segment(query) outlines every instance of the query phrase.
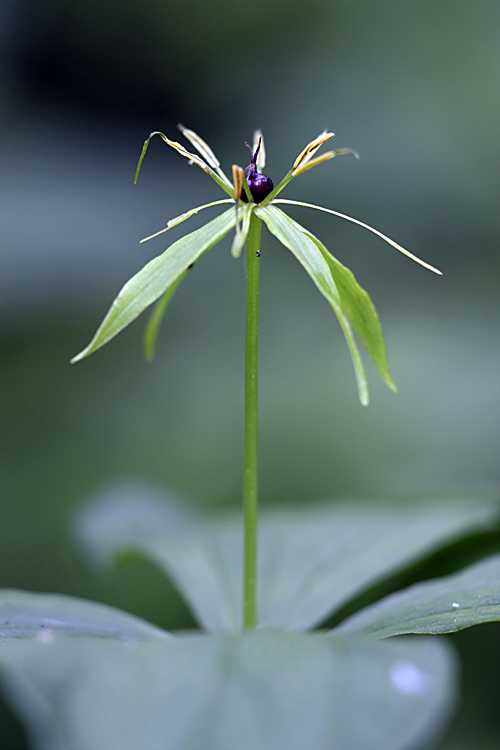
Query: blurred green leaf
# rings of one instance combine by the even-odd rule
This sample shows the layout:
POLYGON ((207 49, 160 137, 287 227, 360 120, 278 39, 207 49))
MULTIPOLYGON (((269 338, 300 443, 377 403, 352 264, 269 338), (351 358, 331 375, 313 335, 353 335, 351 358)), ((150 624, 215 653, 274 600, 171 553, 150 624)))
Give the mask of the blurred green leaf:
POLYGON ((322 253, 307 232, 282 211, 274 206, 256 207, 256 215, 265 222, 270 232, 286 247, 291 251, 307 272, 319 290, 331 305, 337 317, 343 331, 351 356, 354 368, 360 402, 364 405, 369 404, 369 397, 368 384, 363 364, 348 320, 342 308, 342 301, 329 267, 322 253))
MULTIPOLYGON (((303 509, 280 509, 260 513, 258 559, 258 622, 265 627, 302 630, 316 626, 353 597, 401 568, 422 558, 456 538, 492 525, 498 518, 497 502, 481 496, 457 497, 432 497, 416 500, 375 502, 343 501, 311 505, 303 509)), ((81 511, 76 522, 77 535, 89 558, 99 563, 111 563, 126 552, 133 551, 154 562, 171 577, 203 627, 211 631, 237 631, 241 630, 242 546, 242 521, 239 515, 231 514, 215 518, 199 512, 183 515, 188 509, 171 498, 164 503, 151 503, 134 488, 122 505, 116 493, 104 493, 81 511)))
POLYGON ((177 750, 303 750, 308 747, 318 750, 398 750, 422 745, 448 717, 454 698, 455 672, 453 654, 440 639, 404 639, 385 642, 331 634, 278 633, 261 631, 235 636, 186 635, 177 638, 129 643, 95 638, 57 635, 48 643, 36 638, 0 643, 0 668, 8 697, 29 728, 33 747, 37 750, 177 750))
POLYGON ((74 363, 84 358, 108 342, 135 319, 150 305, 162 295, 200 256, 223 238, 235 224, 235 210, 229 209, 200 228, 176 241, 162 254, 151 261, 126 283, 116 298, 89 345, 71 360, 74 363))
POLYGON ((500 554, 472 565, 456 574, 418 584, 388 596, 372 606, 363 609, 343 622, 335 629, 343 632, 367 634, 382 638, 394 635, 415 633, 438 634, 453 632, 482 623, 500 620, 500 554))
POLYGON ((172 580, 184 597, 199 623, 209 631, 235 632, 241 630, 242 542, 242 526, 240 517, 224 517, 220 522, 171 497, 166 497, 163 504, 149 497, 147 490, 142 494, 137 485, 122 486, 117 491, 113 489, 103 492, 94 502, 81 509, 76 518, 75 529, 77 537, 88 558, 99 565, 112 565, 132 554, 140 555, 159 566, 172 580), (124 496, 124 503, 120 502, 120 491, 124 496))
POLYGON ((41 641, 49 640, 57 633, 87 635, 103 638, 143 639, 156 637, 165 638, 168 634, 147 622, 125 612, 107 605, 63 595, 32 593, 14 590, 0 590, 0 642, 6 639, 14 639, 38 636, 41 641))

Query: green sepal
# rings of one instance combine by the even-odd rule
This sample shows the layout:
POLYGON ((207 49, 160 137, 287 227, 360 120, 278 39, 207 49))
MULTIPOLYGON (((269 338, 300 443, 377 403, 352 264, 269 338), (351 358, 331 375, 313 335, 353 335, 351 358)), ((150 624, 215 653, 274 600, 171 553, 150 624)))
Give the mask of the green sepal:
POLYGON ((367 377, 348 317, 343 308, 342 298, 333 277, 328 263, 319 248, 308 233, 281 210, 272 205, 265 207, 258 207, 255 212, 266 224, 270 232, 276 236, 295 256, 307 272, 319 290, 331 305, 337 317, 343 331, 352 359, 360 403, 365 406, 369 404, 369 394, 367 377))
POLYGON ((74 363, 89 355, 107 343, 136 318, 150 305, 154 302, 205 252, 215 245, 234 227, 236 219, 234 210, 231 208, 202 227, 176 241, 160 255, 153 259, 125 284, 114 301, 89 345, 70 361, 74 363))
POLYGON ((189 268, 183 273, 177 279, 164 293, 156 302, 145 329, 143 339, 143 350, 144 356, 147 361, 152 361, 154 357, 156 342, 160 326, 167 308, 176 290, 187 274, 190 269, 189 268))
POLYGON ((397 389, 389 371, 384 337, 378 315, 369 295, 357 282, 352 272, 335 258, 321 242, 311 233, 297 224, 315 243, 329 266, 340 296, 343 311, 372 359, 385 383, 396 393, 397 389))

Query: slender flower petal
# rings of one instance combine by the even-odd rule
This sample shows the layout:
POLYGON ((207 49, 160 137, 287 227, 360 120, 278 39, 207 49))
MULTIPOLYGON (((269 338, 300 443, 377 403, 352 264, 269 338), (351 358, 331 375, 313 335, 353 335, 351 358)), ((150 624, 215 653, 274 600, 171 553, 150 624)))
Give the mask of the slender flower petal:
POLYGON ((261 129, 254 130, 253 139, 253 151, 256 152, 259 147, 260 142, 260 149, 258 153, 256 163, 257 171, 260 172, 265 168, 266 158, 266 154, 263 135, 261 129))
POLYGON ((215 171, 228 187, 231 183, 221 168, 219 161, 212 150, 205 141, 192 130, 186 128, 179 123, 178 128, 183 134, 193 145, 205 160, 210 167, 215 170, 215 171))
POLYGON ((163 229, 141 240, 140 239, 140 244, 154 238, 183 222, 200 211, 213 206, 220 205, 233 202, 229 198, 227 199, 223 199, 206 204, 190 210, 168 221, 167 226, 163 229))
POLYGON ((310 160, 323 143, 336 135, 332 132, 325 131, 308 144, 306 146, 296 159, 293 165, 293 170, 297 169, 302 164, 310 160))
POLYGON ((179 123, 178 128, 182 133, 192 144, 211 167, 215 169, 220 167, 220 163, 212 150, 204 140, 193 131, 185 127, 179 123))
POLYGON ((277 199, 272 202, 274 203, 296 205, 307 207, 332 214, 356 224, 372 232, 384 240, 396 249, 422 266, 439 275, 443 275, 441 271, 417 257, 395 242, 374 228, 354 218, 336 211, 319 206, 303 202, 286 199, 277 199))
POLYGON ((143 160, 150 142, 154 135, 158 135, 170 146, 183 156, 188 159, 190 164, 195 164, 214 179, 215 182, 227 193, 231 195, 232 186, 228 179, 220 169, 214 171, 211 166, 198 156, 190 152, 181 144, 175 141, 170 140, 169 138, 159 131, 154 131, 149 136, 144 143, 135 174, 134 183, 136 183, 139 175, 143 160), (218 174, 218 170, 222 173, 218 174))

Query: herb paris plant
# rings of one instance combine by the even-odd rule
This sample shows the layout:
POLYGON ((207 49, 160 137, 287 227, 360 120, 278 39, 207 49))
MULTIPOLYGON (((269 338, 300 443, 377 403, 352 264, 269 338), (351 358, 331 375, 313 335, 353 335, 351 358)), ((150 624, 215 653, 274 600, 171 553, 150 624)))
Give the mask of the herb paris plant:
MULTIPOLYGON (((160 256, 151 261, 122 288, 91 342, 72 362, 76 362, 103 346, 153 302, 158 301, 146 330, 145 347, 147 356, 152 357, 156 337, 164 311, 176 288, 199 257, 225 236, 234 226, 236 230, 231 249, 233 257, 239 257, 246 243, 247 247, 247 269, 245 355, 245 435, 243 496, 244 518, 244 626, 253 629, 257 623, 257 595, 256 591, 257 545, 258 342, 259 270, 261 226, 263 220, 272 234, 292 252, 333 308, 343 331, 352 358, 360 401, 365 406, 369 401, 367 378, 353 331, 358 335, 388 386, 396 390, 388 368, 384 339, 376 311, 368 295, 357 283, 352 273, 337 260, 316 237, 276 206, 281 203, 314 207, 309 204, 276 198, 292 179, 315 166, 341 154, 357 154, 349 149, 332 150, 316 157, 320 147, 335 135, 325 131, 306 146, 295 160, 292 167, 276 187, 270 178, 261 172, 265 165, 265 149, 261 132, 254 132, 254 145, 250 162, 246 169, 232 165, 232 186, 211 149, 194 131, 178 126, 201 156, 189 152, 180 144, 167 138, 163 133, 152 133, 145 142, 136 171, 136 181, 151 138, 156 135, 212 177, 231 197, 195 208, 170 221, 164 231, 206 208, 229 202, 235 206, 204 226, 174 243, 160 256)), ((436 273, 441 273, 374 229, 362 224, 402 252, 436 273)), ((340 216, 337 212, 319 208, 340 216)), ((356 219, 343 217, 360 224, 356 219)))
POLYGON ((234 203, 235 210, 230 209, 201 228, 175 242, 161 255, 151 261, 123 287, 89 345, 71 361, 76 362, 100 348, 136 318, 146 307, 159 300, 146 330, 145 350, 148 357, 152 356, 156 337, 163 313, 176 288, 199 257, 223 238, 231 229, 236 228, 231 250, 233 257, 239 257, 247 239, 252 221, 256 225, 263 220, 272 234, 294 254, 333 309, 339 321, 351 354, 361 404, 367 405, 369 400, 367 377, 353 333, 357 334, 388 386, 395 391, 395 386, 389 371, 383 335, 376 311, 368 295, 359 285, 350 271, 332 256, 321 241, 276 206, 285 204, 309 207, 341 217, 373 232, 401 252, 437 274, 442 273, 418 258, 377 230, 353 218, 327 208, 277 197, 294 178, 317 165, 342 154, 358 155, 350 149, 331 150, 316 157, 318 149, 335 134, 324 132, 308 144, 295 160, 292 167, 276 187, 262 171, 265 165, 265 149, 260 131, 255 132, 251 163, 245 170, 233 165, 233 184, 228 180, 211 148, 192 130, 178 126, 201 156, 188 151, 179 143, 158 132, 152 133, 145 142, 136 171, 136 181, 151 138, 157 134, 169 145, 207 173, 230 197, 194 208, 168 222, 167 227, 145 239, 151 239, 184 221, 200 211, 213 206, 234 203))
MULTIPOLYGON (((333 134, 326 132, 306 146, 277 187, 263 173, 265 154, 260 132, 256 134, 251 160, 246 170, 234 164, 231 184, 210 148, 194 132, 180 128, 202 157, 160 134, 167 143, 214 178, 229 197, 189 211, 170 222, 164 231, 210 205, 233 204, 225 213, 170 246, 124 286, 89 346, 72 361, 77 361, 105 344, 149 305, 158 301, 146 329, 145 351, 151 357, 162 316, 177 286, 200 256, 235 227, 232 252, 236 258, 246 245, 244 540, 239 514, 213 518, 169 495, 158 498, 146 488, 125 485, 103 493, 80 512, 75 524, 79 543, 91 561, 107 566, 132 553, 152 561, 170 577, 205 632, 174 635, 110 606, 65 596, 0 590, 0 676, 8 698, 25 723, 35 750, 306 750, 409 750, 432 740, 451 711, 456 683, 453 653, 440 639, 388 638, 400 634, 453 632, 480 622, 500 620, 500 554, 451 575, 422 582, 417 563, 427 563, 437 550, 455 571, 467 562, 475 541, 477 559, 491 551, 486 538, 499 527, 497 498, 453 496, 379 502, 347 501, 312 503, 306 508, 282 508, 262 514, 257 551, 257 362, 260 238, 262 221, 302 264, 337 315, 353 359, 361 402, 368 403, 366 378, 353 334, 354 330, 391 388, 383 338, 373 304, 351 275, 313 235, 286 215, 277 204, 308 205, 275 197, 296 175, 347 150, 314 155, 333 134), (338 624, 328 632, 300 632, 323 625, 333 616, 338 624), (375 601, 396 588, 394 575, 400 574, 400 591, 375 601)), ((423 265, 436 271, 372 228, 366 227, 423 265)), ((321 207, 315 207, 364 226, 361 222, 321 207)), ((149 142, 145 142, 138 171, 149 142)))

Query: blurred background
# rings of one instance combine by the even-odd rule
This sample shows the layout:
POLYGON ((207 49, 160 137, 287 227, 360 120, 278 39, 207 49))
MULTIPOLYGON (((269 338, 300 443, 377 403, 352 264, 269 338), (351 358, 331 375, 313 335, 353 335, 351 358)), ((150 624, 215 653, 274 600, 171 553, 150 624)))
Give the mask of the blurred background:
MULTIPOLYGON (((132 181, 143 141, 153 129, 182 140, 175 126, 181 121, 208 141, 226 169, 250 161, 244 143, 258 126, 264 131, 268 156, 266 171, 277 183, 306 143, 327 127, 336 133, 334 146, 356 148, 362 159, 338 158, 296 179, 282 196, 323 204, 373 225, 443 271, 442 278, 429 273, 359 227, 301 207, 289 213, 317 234, 369 292, 382 319, 397 396, 389 392, 369 363, 372 403, 367 410, 358 404, 348 352, 331 309, 290 254, 264 232, 262 256, 261 349, 261 495, 263 505, 349 495, 377 497, 430 489, 495 486, 499 479, 500 413, 500 334, 498 326, 500 150, 500 4, 494 0, 418 2, 352 0, 266 1, 82 0, 0 0, 0 277, 1 425, 0 586, 66 593, 112 603, 172 629, 191 625, 190 616, 171 587, 153 567, 139 562, 106 580, 93 577, 75 551, 70 534, 71 514, 84 500, 116 481, 137 481, 219 507, 239 504, 242 470, 244 265, 229 256, 229 239, 205 255, 177 292, 161 329, 155 362, 146 365, 140 354, 145 316, 91 358, 71 367, 68 360, 87 344, 121 284, 172 241, 215 215, 214 210, 142 246, 138 242, 190 207, 223 197, 211 180, 157 139, 152 141, 137 186, 132 181)), ((460 634, 453 639, 463 655, 463 707, 439 748, 499 748, 500 626, 491 625, 460 634)), ((0 709, 2 749, 25 748, 22 730, 6 707, 0 709)))

